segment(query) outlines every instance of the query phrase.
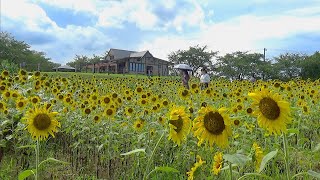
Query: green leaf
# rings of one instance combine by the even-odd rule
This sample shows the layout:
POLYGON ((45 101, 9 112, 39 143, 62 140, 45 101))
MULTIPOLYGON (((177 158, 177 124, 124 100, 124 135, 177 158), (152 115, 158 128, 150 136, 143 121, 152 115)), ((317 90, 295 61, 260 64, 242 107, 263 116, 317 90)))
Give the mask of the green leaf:
POLYGON ((310 170, 309 169, 307 173, 311 176, 319 179, 320 179, 320 173, 310 170))
POLYGON ((272 151, 268 153, 268 154, 264 156, 260 165, 259 172, 260 173, 265 167, 268 162, 274 157, 275 157, 278 151, 279 150, 274 150, 276 151, 272 151))
POLYGON ((142 152, 146 153, 144 148, 140 149, 137 149, 130 151, 129 152, 120 154, 120 155, 124 155, 124 156, 136 153, 141 152, 142 152))
POLYGON ((55 162, 63 164, 71 164, 69 163, 64 161, 58 160, 54 158, 49 158, 39 163, 38 167, 41 167, 42 164, 48 162, 55 162))
POLYGON ((176 169, 171 167, 165 166, 161 166, 163 167, 155 167, 155 171, 171 172, 175 173, 179 173, 179 170, 176 169))
POLYGON ((34 176, 36 172, 36 170, 34 169, 30 170, 26 170, 20 173, 19 172, 18 179, 19 180, 23 180, 27 178, 28 177, 33 174, 34 176))
POLYGON ((10 121, 8 120, 6 120, 2 122, 1 125, 2 126, 3 126, 10 123, 10 121))
POLYGON ((299 134, 299 129, 290 128, 292 129, 288 129, 287 131, 290 135, 290 133, 296 134, 299 134))
POLYGON ((35 150, 36 146, 37 145, 24 145, 26 146, 22 146, 18 147, 18 149, 29 148, 34 148, 35 150))
POLYGON ((242 154, 224 154, 223 156, 223 160, 224 159, 232 163, 233 164, 235 164, 239 166, 243 166, 247 163, 246 162, 251 160, 250 158, 242 154))
POLYGON ((314 152, 316 152, 320 150, 320 143, 318 143, 313 151, 314 152))
POLYGON ((6 147, 6 140, 2 139, 1 141, 0 139, 0 147, 6 147))

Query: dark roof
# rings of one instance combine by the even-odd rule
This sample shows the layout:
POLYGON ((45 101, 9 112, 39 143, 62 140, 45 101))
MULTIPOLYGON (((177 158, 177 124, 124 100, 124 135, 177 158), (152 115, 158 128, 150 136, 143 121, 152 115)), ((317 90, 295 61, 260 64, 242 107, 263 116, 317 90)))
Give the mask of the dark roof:
POLYGON ((108 54, 112 54, 114 57, 114 59, 121 59, 126 57, 130 57, 130 54, 135 52, 136 51, 131 51, 116 49, 110 49, 110 52, 109 50, 108 54))
MULTIPOLYGON (((112 55, 114 56, 112 61, 115 61, 128 58, 140 58, 144 56, 145 56, 146 53, 148 53, 152 55, 148 50, 146 51, 139 51, 141 52, 125 50, 119 49, 115 49, 111 48, 108 53, 105 59, 106 60, 108 61, 111 60, 110 57, 110 55, 112 55)), ((154 57, 156 59, 162 60, 168 62, 168 61, 154 57)))

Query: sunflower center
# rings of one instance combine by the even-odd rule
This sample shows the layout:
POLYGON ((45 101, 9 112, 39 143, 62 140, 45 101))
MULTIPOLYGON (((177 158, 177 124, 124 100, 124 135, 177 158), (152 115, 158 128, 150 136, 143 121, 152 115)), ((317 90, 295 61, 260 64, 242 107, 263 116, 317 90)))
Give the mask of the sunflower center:
POLYGON ((280 114, 280 109, 276 102, 272 99, 268 97, 266 97, 262 99, 259 104, 259 108, 262 114, 267 118, 271 120, 274 120, 278 118, 280 114))
POLYGON ((109 116, 113 114, 113 113, 112 109, 108 109, 106 113, 108 114, 106 115, 110 115, 109 116))
POLYGON ((38 130, 42 130, 46 129, 50 126, 51 122, 51 120, 49 116, 47 114, 41 113, 42 114, 38 114, 34 119, 33 124, 38 130))
POLYGON ((218 135, 222 133, 225 128, 225 126, 223 118, 218 112, 212 112, 212 111, 208 113, 204 116, 204 125, 207 130, 211 133, 215 135, 218 135))
POLYGON ((18 107, 23 107, 24 105, 24 103, 22 102, 18 102, 18 107))
POLYGON ((169 120, 169 123, 175 126, 176 128, 177 129, 173 129, 178 133, 182 130, 183 123, 183 121, 180 115, 178 119, 179 120, 169 120))

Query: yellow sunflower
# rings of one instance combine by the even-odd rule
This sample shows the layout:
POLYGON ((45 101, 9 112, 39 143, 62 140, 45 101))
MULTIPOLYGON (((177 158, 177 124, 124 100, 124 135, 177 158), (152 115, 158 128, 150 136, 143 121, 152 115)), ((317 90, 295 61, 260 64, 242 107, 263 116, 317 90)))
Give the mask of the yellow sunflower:
POLYGON ((254 152, 253 158, 252 158, 254 162, 256 170, 257 171, 259 170, 261 162, 263 158, 263 152, 260 146, 255 142, 254 142, 252 146, 252 148, 254 152))
POLYGON ((133 128, 137 131, 141 131, 143 129, 145 122, 143 119, 140 118, 134 122, 133 128))
POLYGON ((203 161, 201 158, 201 156, 197 155, 197 161, 198 162, 194 163, 194 165, 188 173, 187 171, 188 179, 188 180, 192 180, 194 179, 194 175, 197 169, 205 163, 207 161, 203 161))
POLYGON ((191 125, 191 121, 189 118, 189 116, 185 111, 184 107, 175 107, 170 111, 169 116, 169 126, 170 130, 168 139, 170 140, 170 139, 175 143, 177 143, 180 147, 181 142, 185 140, 190 131, 191 125))
POLYGON ((291 122, 290 111, 290 107, 288 102, 281 99, 280 95, 277 93, 273 94, 267 90, 265 89, 260 90, 262 91, 258 91, 253 93, 249 93, 249 96, 254 99, 253 106, 254 107, 258 107, 253 113, 253 115, 257 116, 258 124, 261 127, 269 131, 270 134, 280 134, 287 131, 286 126, 291 122))
POLYGON ((26 129, 29 131, 32 136, 33 139, 40 140, 45 140, 47 139, 49 134, 51 134, 54 138, 54 133, 57 132, 57 127, 60 127, 60 123, 55 119, 55 116, 59 113, 55 112, 50 112, 50 107, 48 110, 45 106, 43 107, 39 107, 41 108, 35 107, 33 110, 27 111, 23 119, 26 120, 25 122, 27 125, 26 129))
POLYGON ((214 157, 214 161, 212 169, 212 172, 216 175, 218 175, 220 172, 223 165, 223 156, 222 152, 219 152, 215 153, 214 157))
POLYGON ((21 111, 24 109, 27 104, 27 100, 24 99, 24 98, 20 98, 16 100, 16 108, 21 111))
POLYGON ((215 142, 219 147, 223 148, 228 146, 228 137, 232 135, 231 124, 232 123, 229 118, 229 116, 225 113, 226 109, 225 108, 221 108, 217 110, 209 106, 205 107, 203 107, 199 110, 198 115, 194 120, 193 124, 193 128, 194 134, 198 139, 198 145, 200 146, 204 141, 208 142, 211 147, 212 147, 215 142))

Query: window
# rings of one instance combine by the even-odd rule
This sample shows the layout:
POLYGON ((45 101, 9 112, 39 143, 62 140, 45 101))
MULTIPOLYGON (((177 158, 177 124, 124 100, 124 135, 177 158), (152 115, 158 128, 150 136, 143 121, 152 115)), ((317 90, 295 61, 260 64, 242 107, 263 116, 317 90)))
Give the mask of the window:
POLYGON ((129 67, 130 71, 140 72, 144 72, 145 66, 145 64, 141 63, 130 63, 129 67))

